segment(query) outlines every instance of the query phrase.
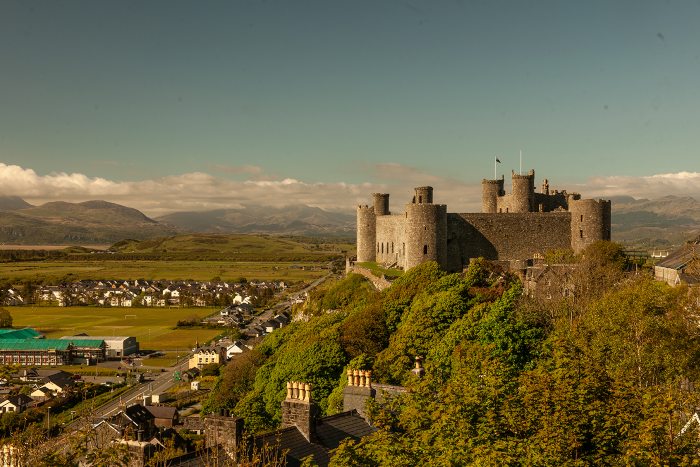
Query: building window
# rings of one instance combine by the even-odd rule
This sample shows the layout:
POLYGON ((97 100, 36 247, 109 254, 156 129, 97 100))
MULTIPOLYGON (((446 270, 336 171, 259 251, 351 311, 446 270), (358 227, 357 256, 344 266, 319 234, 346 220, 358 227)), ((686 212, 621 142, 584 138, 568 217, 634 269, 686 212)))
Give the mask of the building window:
POLYGON ((393 255, 394 251, 394 244, 392 241, 391 246, 391 252, 393 255))
POLYGON ((428 254, 428 246, 426 245, 424 245, 423 250, 423 254, 426 255, 428 254))
POLYGON ((377 243, 377 248, 376 246, 377 250, 377 253, 379 253, 379 248, 380 250, 379 243, 378 241, 377 243))
POLYGON ((422 202, 422 196, 419 196, 419 204, 423 203, 422 202))
POLYGON ((580 221, 583 222, 583 215, 580 215, 580 221))
POLYGON ((585 237, 583 235, 583 231, 582 228, 579 232, 580 236, 581 239, 585 237))

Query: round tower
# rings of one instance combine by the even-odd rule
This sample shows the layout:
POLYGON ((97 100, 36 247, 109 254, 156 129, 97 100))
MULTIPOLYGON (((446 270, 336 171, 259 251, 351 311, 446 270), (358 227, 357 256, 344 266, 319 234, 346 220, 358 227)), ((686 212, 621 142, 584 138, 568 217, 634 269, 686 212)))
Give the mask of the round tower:
POLYGON ((524 175, 516 174, 513 170, 512 175, 512 203, 510 212, 534 212, 534 179, 535 175, 534 170, 530 170, 528 174, 524 175))
POLYGON ((390 214, 389 205, 389 194, 373 193, 374 211, 375 216, 382 216, 390 214))
POLYGON ((569 199, 569 211, 571 214, 571 246, 575 253, 579 253, 588 246, 597 241, 602 240, 610 240, 611 228, 611 205, 610 201, 589 199, 569 199))
POLYGON ((423 187, 415 187, 415 195, 412 203, 419 204, 433 204, 433 188, 430 186, 425 186, 423 187))
POLYGON ((442 268, 446 268, 447 264, 447 206, 432 204, 432 187, 416 188, 416 195, 415 202, 406 206, 405 243, 405 262, 404 266, 406 270, 428 261, 437 261, 442 268), (428 204, 425 199, 430 200, 428 204))
POLYGON ((497 213, 497 199, 505 194, 504 191, 504 180, 502 177, 501 179, 493 180, 482 179, 482 213, 497 213))
POLYGON ((370 207, 366 205, 360 205, 357 209, 357 262, 374 262, 376 259, 376 217, 374 213, 374 207, 370 207))

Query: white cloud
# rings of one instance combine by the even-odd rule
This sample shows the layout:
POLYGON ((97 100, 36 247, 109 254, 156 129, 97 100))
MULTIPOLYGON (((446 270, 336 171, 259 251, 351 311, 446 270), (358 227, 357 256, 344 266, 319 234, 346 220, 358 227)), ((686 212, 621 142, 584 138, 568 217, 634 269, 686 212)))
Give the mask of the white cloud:
MULTIPOLYGON (((292 178, 270 179, 258 168, 245 168, 236 173, 246 172, 251 178, 246 180, 231 180, 200 172, 140 181, 118 181, 76 173, 55 173, 41 175, 28 168, 0 163, 0 194, 20 196, 34 205, 57 200, 77 202, 95 199, 101 199, 136 208, 153 217, 176 211, 197 211, 238 207, 253 204, 279 207, 296 204, 305 204, 329 210, 351 210, 358 204, 370 204, 372 192, 391 193, 391 211, 400 212, 404 204, 411 200, 414 186, 432 185, 435 190, 434 200, 438 203, 446 203, 450 212, 479 212, 481 203, 480 179, 468 182, 423 172, 413 167, 392 163, 382 164, 369 168, 376 183, 312 183, 292 178)), ((638 198, 657 198, 669 194, 700 197, 700 172, 680 172, 642 177, 628 177, 616 176, 591 178, 585 185, 569 187, 570 191, 581 191, 584 197, 626 195, 638 198)))
POLYGON ((587 193, 602 196, 615 196, 624 195, 636 198, 643 198, 654 199, 669 195, 682 196, 691 196, 700 199, 700 172, 684 172, 658 174, 638 177, 624 176, 593 177, 586 183, 584 195, 587 193))

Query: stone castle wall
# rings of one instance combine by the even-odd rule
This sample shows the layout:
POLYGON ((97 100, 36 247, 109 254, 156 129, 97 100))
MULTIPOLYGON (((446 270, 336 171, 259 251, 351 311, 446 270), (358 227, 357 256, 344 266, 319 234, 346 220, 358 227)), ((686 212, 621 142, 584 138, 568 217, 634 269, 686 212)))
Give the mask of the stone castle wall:
POLYGON ((571 248, 571 214, 567 212, 553 212, 551 213, 514 213, 493 215, 484 213, 448 214, 448 270, 459 270, 468 263, 470 258, 481 257, 492 260, 519 260, 532 258, 535 253, 544 253, 550 250, 571 248))
POLYGON ((413 200, 401 214, 390 215, 388 194, 373 194, 373 206, 358 206, 357 262, 375 261, 381 264, 408 269, 428 261, 435 261, 447 270, 457 271, 468 265, 471 258, 482 257, 493 260, 522 261, 555 249, 572 249, 577 253, 597 240, 610 240, 611 206, 609 201, 581 199, 579 194, 555 191, 550 192, 548 180, 544 180, 541 193, 535 193, 534 170, 525 175, 512 173, 513 193, 505 194, 503 178, 495 180, 482 180, 482 213, 448 214, 446 204, 433 204, 433 188, 428 186, 415 188, 413 200))
POLYGON ((405 263, 405 222, 406 218, 405 213, 401 215, 389 215, 376 217, 376 239, 375 252, 378 263, 387 264, 387 265, 396 264, 401 268, 405 263))

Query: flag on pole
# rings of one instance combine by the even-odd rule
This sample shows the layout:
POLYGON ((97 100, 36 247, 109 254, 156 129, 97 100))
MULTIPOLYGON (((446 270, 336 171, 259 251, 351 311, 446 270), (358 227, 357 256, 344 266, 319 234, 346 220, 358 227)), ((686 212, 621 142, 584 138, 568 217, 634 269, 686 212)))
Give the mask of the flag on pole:
POLYGON ((495 161, 498 163, 501 163, 501 161, 496 157, 495 161))

